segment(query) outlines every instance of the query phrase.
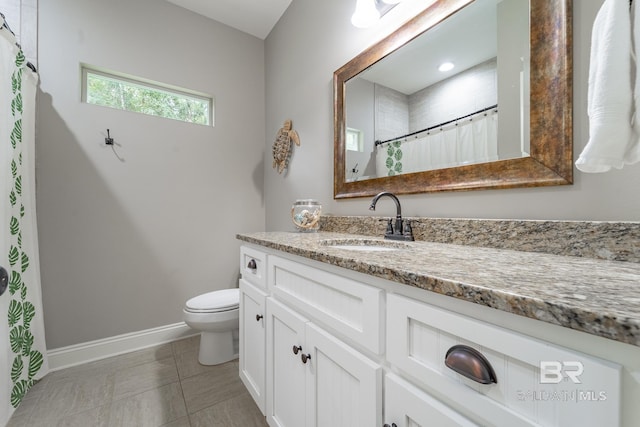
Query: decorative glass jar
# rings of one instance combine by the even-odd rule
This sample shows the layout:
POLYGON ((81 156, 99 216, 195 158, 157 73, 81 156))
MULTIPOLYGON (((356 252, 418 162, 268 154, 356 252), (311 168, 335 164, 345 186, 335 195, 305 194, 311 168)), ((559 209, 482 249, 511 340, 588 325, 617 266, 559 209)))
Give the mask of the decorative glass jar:
POLYGON ((316 232, 319 228, 319 223, 322 207, 320 203, 316 200, 310 199, 298 199, 293 205, 291 211, 292 220, 298 231, 305 232, 316 232))

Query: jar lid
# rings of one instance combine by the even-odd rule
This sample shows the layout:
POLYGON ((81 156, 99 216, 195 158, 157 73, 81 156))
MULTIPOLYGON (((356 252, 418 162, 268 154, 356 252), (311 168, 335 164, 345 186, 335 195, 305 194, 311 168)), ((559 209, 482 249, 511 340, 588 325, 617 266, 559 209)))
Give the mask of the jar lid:
POLYGON ((294 205, 320 205, 320 204, 317 200, 313 199, 299 199, 295 201, 294 205))

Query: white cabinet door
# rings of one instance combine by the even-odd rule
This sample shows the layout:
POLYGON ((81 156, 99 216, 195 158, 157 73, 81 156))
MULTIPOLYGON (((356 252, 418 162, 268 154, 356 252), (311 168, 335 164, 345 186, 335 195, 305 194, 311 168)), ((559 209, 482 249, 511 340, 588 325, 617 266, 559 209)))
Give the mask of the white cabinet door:
POLYGON ((267 298, 267 421, 271 427, 365 427, 381 425, 382 371, 381 366, 323 330, 292 310, 271 298, 267 298))
POLYGON ((393 374, 388 374, 385 378, 385 425, 399 427, 425 427, 429 426, 448 427, 476 427, 478 426, 452 409, 406 381, 393 374))
POLYGON ((267 404, 267 422, 272 427, 303 427, 305 422, 305 381, 306 367, 301 360, 301 356, 305 350, 305 327, 306 319, 271 298, 267 298, 267 386, 266 390, 267 404))
POLYGON ((381 402, 382 390, 382 370, 381 366, 313 324, 306 323, 306 346, 305 350, 307 373, 306 393, 307 405, 307 427, 363 427, 380 426, 382 418, 381 402))
POLYGON ((245 280, 240 278, 240 311, 239 370, 240 377, 262 413, 265 414, 265 375, 266 353, 266 330, 265 325, 266 305, 266 294, 245 280))

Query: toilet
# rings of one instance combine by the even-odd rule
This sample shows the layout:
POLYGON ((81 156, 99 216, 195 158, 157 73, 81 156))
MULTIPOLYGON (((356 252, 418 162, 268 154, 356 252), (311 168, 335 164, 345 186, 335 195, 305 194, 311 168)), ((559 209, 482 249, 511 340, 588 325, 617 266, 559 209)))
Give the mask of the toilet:
POLYGON ((201 331, 200 346, 198 361, 203 365, 217 365, 234 359, 238 357, 237 347, 239 323, 239 288, 214 291, 189 299, 186 303, 183 311, 185 323, 193 329, 201 331))

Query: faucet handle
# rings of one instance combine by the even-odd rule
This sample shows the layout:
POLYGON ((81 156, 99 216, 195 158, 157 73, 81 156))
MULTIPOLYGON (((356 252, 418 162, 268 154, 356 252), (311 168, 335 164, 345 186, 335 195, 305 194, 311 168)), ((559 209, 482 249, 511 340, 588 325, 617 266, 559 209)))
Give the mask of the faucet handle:
POLYGON ((394 234, 398 235, 402 235, 403 233, 404 225, 403 227, 404 221, 401 216, 397 216, 399 217, 396 217, 396 220, 394 228, 394 234))
POLYGON ((394 231, 392 220, 391 218, 378 218, 379 223, 380 222, 384 222, 385 221, 387 222, 386 227, 385 236, 389 235, 393 235, 394 231))
POLYGON ((392 221, 391 219, 388 219, 387 226, 385 233, 385 235, 392 235, 394 232, 393 228, 392 221))
POLYGON ((414 238, 410 220, 405 220, 404 224, 403 237, 404 235, 407 240, 414 240, 414 238))

